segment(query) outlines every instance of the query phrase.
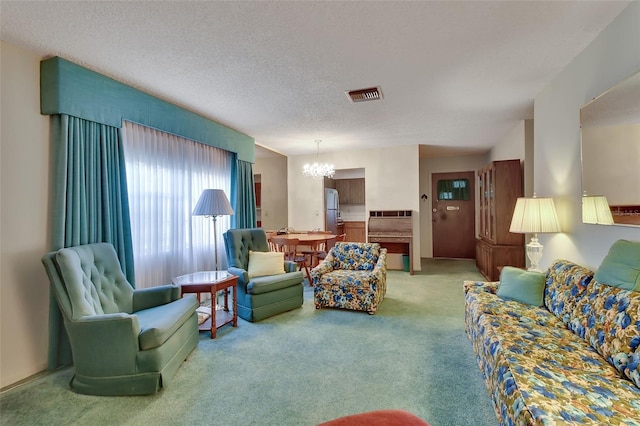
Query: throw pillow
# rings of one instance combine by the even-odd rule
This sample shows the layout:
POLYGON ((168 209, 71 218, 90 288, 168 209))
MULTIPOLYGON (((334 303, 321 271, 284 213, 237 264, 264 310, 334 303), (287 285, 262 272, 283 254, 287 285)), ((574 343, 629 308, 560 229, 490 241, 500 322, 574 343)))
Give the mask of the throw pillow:
POLYGON ((284 253, 280 252, 267 252, 249 251, 248 276, 250 277, 283 274, 285 273, 284 266, 284 253))
POLYGON ((640 291, 640 242, 633 242, 625 240, 618 240, 613 244, 604 260, 594 275, 594 280, 611 286, 633 291, 640 291))
POLYGON ((506 266, 501 270, 500 283, 497 292, 498 296, 504 299, 513 300, 523 303, 535 306, 542 306, 545 283, 545 274, 540 272, 528 271, 513 267, 506 266))

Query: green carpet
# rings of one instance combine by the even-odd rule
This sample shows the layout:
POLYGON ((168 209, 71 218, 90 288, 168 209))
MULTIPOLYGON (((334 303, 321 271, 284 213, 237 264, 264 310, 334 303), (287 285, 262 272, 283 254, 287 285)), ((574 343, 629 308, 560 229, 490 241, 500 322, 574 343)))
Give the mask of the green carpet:
POLYGON ((0 397, 0 423, 10 425, 137 425, 148 424, 177 425, 311 425, 349 414, 378 409, 405 409, 435 426, 466 425, 495 425, 497 421, 470 343, 464 331, 464 302, 462 284, 463 279, 482 279, 473 261, 423 259, 423 271, 413 276, 399 271, 388 271, 388 292, 376 315, 350 311, 329 309, 314 310, 312 289, 305 287, 305 302, 302 308, 254 324, 240 320, 237 329, 227 325, 219 330, 217 339, 211 340, 208 333, 201 333, 199 345, 179 370, 169 386, 156 395, 140 397, 97 397, 76 394, 69 390, 70 369, 55 372, 4 393, 0 397))

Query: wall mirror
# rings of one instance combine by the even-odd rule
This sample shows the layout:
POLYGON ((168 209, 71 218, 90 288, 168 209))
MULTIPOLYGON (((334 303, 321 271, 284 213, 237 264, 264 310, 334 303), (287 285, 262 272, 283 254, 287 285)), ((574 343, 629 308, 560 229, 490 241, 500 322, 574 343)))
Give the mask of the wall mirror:
POLYGON ((582 179, 583 194, 587 196, 605 196, 599 201, 607 200, 611 214, 604 218, 590 209, 602 203, 592 201, 591 197, 583 197, 583 223, 592 223, 632 226, 640 226, 640 72, 613 87, 582 107, 580 111, 581 133, 582 179))

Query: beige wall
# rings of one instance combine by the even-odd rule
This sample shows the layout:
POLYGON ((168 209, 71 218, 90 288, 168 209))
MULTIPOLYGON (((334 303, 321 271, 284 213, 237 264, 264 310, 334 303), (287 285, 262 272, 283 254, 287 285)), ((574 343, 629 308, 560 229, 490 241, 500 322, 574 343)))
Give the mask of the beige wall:
POLYGON ((605 195, 610 205, 637 205, 640 201, 640 145, 640 124, 635 124, 583 128, 581 132, 582 154, 582 170, 586 171, 582 180, 582 190, 586 191, 588 195, 605 195))
POLYGON ((261 215, 262 227, 267 230, 275 230, 288 226, 288 195, 287 178, 287 157, 279 155, 257 158, 253 166, 253 173, 261 175, 261 215))
MULTIPOLYGON (((427 194, 427 200, 420 199, 421 212, 420 216, 421 242, 420 248, 422 257, 429 258, 433 256, 432 217, 432 181, 431 177, 433 173, 461 172, 466 171, 476 171, 485 166, 488 162, 488 155, 477 155, 434 158, 423 158, 420 162, 420 195, 427 194)), ((476 212, 478 209, 478 202, 476 196, 476 212)), ((477 218, 476 220, 476 234, 478 229, 477 218)))
MULTIPOLYGON (((363 168, 365 172, 366 211, 375 210, 413 210, 414 219, 414 270, 420 269, 419 178, 419 154, 417 145, 408 145, 391 148, 382 148, 354 151, 344 151, 320 154, 319 161, 332 163, 336 169, 346 169, 363 168)), ((297 229, 324 229, 323 205, 324 201, 323 181, 303 176, 301 171, 305 163, 315 161, 316 154, 303 156, 290 156, 288 164, 289 207, 289 225, 297 229)))
POLYGON ((49 283, 39 258, 48 251, 49 243, 49 118, 40 114, 39 99, 39 63, 41 58, 2 41, 1 48, 1 141, 0 150, 1 172, 0 238, 1 242, 0 277, 0 387, 5 387, 45 369, 47 361, 49 283))
POLYGON ((640 71, 640 56, 637 51, 640 38, 640 2, 632 2, 622 13, 542 91, 534 100, 535 153, 534 161, 534 186, 537 193, 554 197, 563 232, 559 234, 545 234, 540 236, 540 241, 545 247, 540 266, 547 267, 555 258, 565 258, 596 269, 614 241, 623 238, 640 241, 640 228, 581 224, 581 178, 579 110, 583 105, 619 82, 640 71))

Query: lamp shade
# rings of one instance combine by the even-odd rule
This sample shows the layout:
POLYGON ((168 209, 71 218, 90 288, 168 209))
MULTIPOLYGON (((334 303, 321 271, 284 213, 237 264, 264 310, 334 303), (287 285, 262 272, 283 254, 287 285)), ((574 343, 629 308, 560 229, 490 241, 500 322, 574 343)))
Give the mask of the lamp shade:
POLYGON ((614 222, 609 205, 605 196, 585 196, 582 197, 582 223, 612 225, 614 222))
POLYGON ((202 193, 193 211, 192 215, 208 216, 233 215, 234 212, 224 191, 220 189, 205 189, 202 193))
POLYGON ((561 230, 554 203, 552 198, 518 198, 515 207, 510 228, 510 232, 517 233, 545 233, 560 232, 561 230))

